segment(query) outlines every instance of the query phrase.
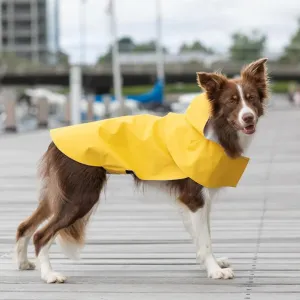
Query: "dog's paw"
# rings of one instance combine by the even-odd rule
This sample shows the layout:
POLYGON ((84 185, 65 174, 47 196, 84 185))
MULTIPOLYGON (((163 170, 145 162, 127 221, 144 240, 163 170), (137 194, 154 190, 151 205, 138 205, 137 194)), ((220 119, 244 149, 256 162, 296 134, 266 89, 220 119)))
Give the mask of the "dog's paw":
POLYGON ((68 279, 65 276, 59 273, 55 272, 49 272, 45 274, 42 274, 42 279, 47 283, 63 283, 68 279))
POLYGON ((18 269, 21 270, 34 270, 36 266, 35 265, 35 264, 27 260, 28 261, 19 262, 18 265, 18 269))
POLYGON ((222 268, 217 268, 207 273, 209 278, 218 279, 232 279, 234 276, 233 270, 231 268, 227 268, 221 269, 222 268))
POLYGON ((219 258, 216 259, 216 260, 218 264, 221 268, 226 268, 230 267, 230 263, 228 259, 229 258, 223 257, 219 258))

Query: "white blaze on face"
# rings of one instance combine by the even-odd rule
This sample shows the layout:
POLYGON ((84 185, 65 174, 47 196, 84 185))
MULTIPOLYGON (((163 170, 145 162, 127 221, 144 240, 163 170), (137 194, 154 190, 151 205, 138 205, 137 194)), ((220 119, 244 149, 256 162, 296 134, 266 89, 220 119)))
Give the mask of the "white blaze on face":
POLYGON ((237 89, 241 100, 242 106, 241 110, 239 111, 238 118, 239 123, 243 126, 245 125, 245 123, 243 119, 244 116, 247 115, 252 114, 255 123, 256 119, 256 115, 254 111, 248 106, 245 100, 245 99, 242 87, 241 86, 237 84, 237 89))

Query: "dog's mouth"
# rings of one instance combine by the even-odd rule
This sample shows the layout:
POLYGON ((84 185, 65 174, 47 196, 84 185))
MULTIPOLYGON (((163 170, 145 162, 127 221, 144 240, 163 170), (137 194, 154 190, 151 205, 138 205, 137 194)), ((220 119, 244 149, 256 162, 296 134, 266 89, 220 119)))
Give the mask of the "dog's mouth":
POLYGON ((250 135, 254 133, 255 133, 256 129, 255 125, 253 124, 249 125, 248 125, 242 129, 242 132, 248 135, 250 135))
POLYGON ((237 123, 233 121, 231 121, 232 126, 236 129, 234 130, 241 131, 245 134, 250 135, 254 134, 256 130, 256 124, 251 124, 247 125, 244 127, 237 123))

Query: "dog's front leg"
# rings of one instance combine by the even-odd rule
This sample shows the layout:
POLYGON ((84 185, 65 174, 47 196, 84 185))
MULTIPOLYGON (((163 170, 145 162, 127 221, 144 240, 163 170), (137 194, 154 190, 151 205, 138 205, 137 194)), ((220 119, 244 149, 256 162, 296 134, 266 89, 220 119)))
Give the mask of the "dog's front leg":
POLYGON ((204 206, 200 209, 195 212, 189 211, 191 223, 192 227, 193 227, 194 239, 197 249, 197 257, 205 266, 209 277, 216 279, 230 279, 234 277, 233 272, 231 268, 221 268, 220 264, 213 255, 211 242, 210 231, 209 217, 210 211, 210 198, 207 192, 205 196, 204 206))

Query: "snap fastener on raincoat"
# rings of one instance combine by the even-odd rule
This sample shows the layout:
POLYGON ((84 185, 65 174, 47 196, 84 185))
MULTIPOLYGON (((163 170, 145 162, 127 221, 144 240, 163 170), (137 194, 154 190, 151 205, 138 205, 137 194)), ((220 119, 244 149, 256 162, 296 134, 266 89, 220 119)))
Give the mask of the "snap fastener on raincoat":
POLYGON ((208 188, 229 187, 236 187, 247 166, 249 158, 241 156, 235 159, 230 158, 219 144, 207 139, 204 135, 204 128, 211 114, 211 107, 205 93, 195 97, 184 114, 170 113, 163 117, 148 115, 125 116, 87 123, 53 129, 50 132, 51 138, 58 149, 68 157, 80 163, 85 165, 102 167, 112 174, 125 174, 132 171, 141 180, 172 180, 189 178, 208 188))

